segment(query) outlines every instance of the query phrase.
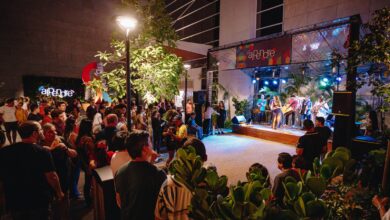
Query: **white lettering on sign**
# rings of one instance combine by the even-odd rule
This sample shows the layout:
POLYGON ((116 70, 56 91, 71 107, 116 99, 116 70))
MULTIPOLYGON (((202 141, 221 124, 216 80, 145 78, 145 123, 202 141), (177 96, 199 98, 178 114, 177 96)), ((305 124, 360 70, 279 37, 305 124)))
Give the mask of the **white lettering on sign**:
POLYGON ((260 50, 256 50, 248 51, 247 54, 248 59, 255 60, 267 59, 272 58, 275 56, 275 50, 269 49, 265 50, 261 49, 260 50))
POLYGON ((37 89, 41 92, 42 95, 57 97, 63 98, 66 97, 73 97, 73 96, 75 92, 74 90, 65 90, 57 88, 49 87, 50 88, 45 88, 42 86, 37 89))

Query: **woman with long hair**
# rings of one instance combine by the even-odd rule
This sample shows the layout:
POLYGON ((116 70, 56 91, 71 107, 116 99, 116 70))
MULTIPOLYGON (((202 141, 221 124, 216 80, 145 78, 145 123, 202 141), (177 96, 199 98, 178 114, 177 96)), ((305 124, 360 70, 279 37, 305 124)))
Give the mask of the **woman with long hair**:
POLYGON ((218 112, 217 121, 217 134, 224 134, 223 128, 224 130, 224 125, 226 118, 226 114, 225 105, 223 101, 221 101, 218 103, 218 107, 217 112, 218 112))
POLYGON ((279 96, 274 96, 272 101, 271 102, 270 106, 272 113, 272 118, 273 116, 272 123, 272 128, 275 129, 280 127, 282 118, 283 118, 283 114, 281 110, 282 106, 281 102, 279 98, 279 96))
MULTIPOLYGON (((92 172, 91 164, 94 164, 94 147, 95 149, 94 139, 92 133, 92 121, 88 119, 83 119, 80 124, 79 133, 76 139, 76 144, 79 157, 80 165, 85 173, 84 196, 87 206, 90 206, 92 201, 91 200, 90 192, 91 188, 92 172)), ((78 178, 74 179, 78 184, 78 178)), ((76 186, 75 181, 73 186, 76 186)))

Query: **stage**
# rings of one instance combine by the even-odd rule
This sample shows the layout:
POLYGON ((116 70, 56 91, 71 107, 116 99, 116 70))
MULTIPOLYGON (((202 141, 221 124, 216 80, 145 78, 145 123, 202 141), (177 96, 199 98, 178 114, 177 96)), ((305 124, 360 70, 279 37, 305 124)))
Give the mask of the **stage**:
POLYGON ((239 134, 245 135, 262 139, 281 143, 285 144, 294 145, 294 147, 297 143, 299 138, 305 134, 305 131, 299 129, 291 128, 280 128, 276 130, 272 129, 270 125, 251 125, 241 124, 239 125, 233 124, 232 127, 233 132, 239 134))

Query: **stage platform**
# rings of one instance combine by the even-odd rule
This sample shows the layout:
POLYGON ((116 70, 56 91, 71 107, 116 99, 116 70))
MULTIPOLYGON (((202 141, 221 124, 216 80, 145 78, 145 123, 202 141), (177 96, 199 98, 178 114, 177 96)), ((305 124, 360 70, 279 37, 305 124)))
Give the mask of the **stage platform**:
POLYGON ((289 128, 281 128, 276 130, 272 129, 270 125, 250 125, 243 124, 239 125, 232 125, 232 129, 234 133, 245 135, 262 139, 281 143, 285 144, 294 145, 294 147, 297 143, 299 138, 305 134, 305 131, 299 129, 289 128))

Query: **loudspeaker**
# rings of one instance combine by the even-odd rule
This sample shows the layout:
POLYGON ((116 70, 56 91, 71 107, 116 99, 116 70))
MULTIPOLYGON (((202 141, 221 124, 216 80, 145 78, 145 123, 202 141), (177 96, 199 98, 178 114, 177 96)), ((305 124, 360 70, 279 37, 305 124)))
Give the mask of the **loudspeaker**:
POLYGON ((195 104, 204 104, 206 101, 207 91, 202 90, 200 91, 194 91, 193 94, 193 100, 195 104))
POLYGON ((232 123, 235 124, 246 123, 246 120, 244 116, 242 115, 238 115, 240 116, 234 116, 232 119, 232 123))
POLYGON ((333 97, 333 103, 332 110, 332 114, 338 116, 350 116, 353 109, 352 102, 352 92, 342 91, 344 92, 334 92, 333 97))

